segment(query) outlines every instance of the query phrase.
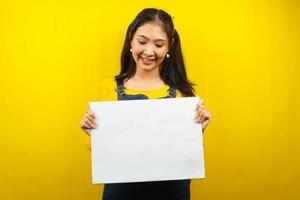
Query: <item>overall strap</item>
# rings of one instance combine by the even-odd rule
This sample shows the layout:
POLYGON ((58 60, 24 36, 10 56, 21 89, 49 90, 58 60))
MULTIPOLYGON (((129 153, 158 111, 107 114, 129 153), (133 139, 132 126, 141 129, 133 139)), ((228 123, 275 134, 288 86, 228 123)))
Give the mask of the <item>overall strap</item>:
POLYGON ((119 99, 125 95, 123 81, 119 79, 116 79, 117 87, 116 89, 115 89, 118 95, 118 99, 119 99))
POLYGON ((170 87, 168 91, 169 93, 169 97, 171 98, 175 98, 176 96, 176 89, 172 87, 170 87))

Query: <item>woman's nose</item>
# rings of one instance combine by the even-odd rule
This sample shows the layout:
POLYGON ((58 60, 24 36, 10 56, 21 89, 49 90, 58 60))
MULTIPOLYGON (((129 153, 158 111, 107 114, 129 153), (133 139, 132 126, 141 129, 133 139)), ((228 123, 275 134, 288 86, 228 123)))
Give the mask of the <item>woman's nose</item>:
POLYGON ((148 56, 150 56, 154 55, 154 47, 153 49, 152 45, 147 45, 144 50, 144 54, 148 56))

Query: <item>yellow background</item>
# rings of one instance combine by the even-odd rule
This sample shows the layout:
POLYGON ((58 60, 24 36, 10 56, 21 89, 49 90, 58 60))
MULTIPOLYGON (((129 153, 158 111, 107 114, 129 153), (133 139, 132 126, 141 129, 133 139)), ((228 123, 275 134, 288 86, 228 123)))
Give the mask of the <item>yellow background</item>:
POLYGON ((231 0, 223 1, 219 0, 179 1, 170 0, 150 1, 127 0, 119 1, 73 0, 46 1, 28 0, 2 0, 0 4, 0 110, 0 160, 0 199, 7 200, 48 200, 73 200, 100 199, 102 192, 102 185, 91 185, 91 173, 90 152, 86 149, 85 136, 79 127, 79 122, 85 111, 88 102, 97 100, 99 83, 105 78, 112 76, 119 71, 120 55, 127 26, 141 9, 147 7, 158 7, 164 9, 175 16, 174 23, 181 37, 183 50, 189 77, 198 84, 200 94, 213 116, 213 120, 205 134, 206 179, 192 181, 192 199, 211 200, 293 200, 300 199, 300 150, 299 146, 300 114, 299 98, 300 88, 300 38, 300 5, 298 0, 253 0, 243 1, 231 0))

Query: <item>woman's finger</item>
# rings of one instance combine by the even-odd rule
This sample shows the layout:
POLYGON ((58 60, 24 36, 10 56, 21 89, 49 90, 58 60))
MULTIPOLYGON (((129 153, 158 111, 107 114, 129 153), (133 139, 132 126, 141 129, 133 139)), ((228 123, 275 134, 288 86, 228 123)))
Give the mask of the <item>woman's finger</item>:
POLYGON ((96 122, 95 117, 94 119, 91 115, 87 115, 87 117, 92 123, 96 125, 96 122))
POLYGON ((199 102, 199 104, 203 106, 204 104, 204 100, 201 99, 199 102))
POLYGON ((196 110, 195 118, 194 118, 197 123, 201 118, 201 115, 203 114, 201 114, 203 111, 204 110, 202 105, 199 105, 197 112, 196 110))
POLYGON ((198 110, 207 110, 205 106, 204 105, 200 105, 198 110))
POLYGON ((203 111, 203 115, 200 121, 200 123, 203 123, 207 118, 207 111, 203 111))
POLYGON ((196 111, 198 110, 200 105, 199 102, 198 102, 195 108, 195 112, 196 111))
POLYGON ((204 115, 203 111, 200 111, 198 115, 198 116, 195 121, 198 123, 202 123, 201 122, 203 119, 204 115))
POLYGON ((91 129, 83 129, 83 130, 86 134, 90 136, 91 129))
POLYGON ((87 122, 88 120, 85 118, 84 118, 81 123, 81 128, 84 129, 90 129, 91 128, 87 122))
POLYGON ((198 111, 196 111, 194 117, 195 122, 196 120, 197 119, 198 119, 200 112, 198 111))
POLYGON ((208 112, 207 113, 205 117, 206 118, 202 124, 202 129, 205 129, 208 125, 212 118, 211 114, 208 112))
POLYGON ((96 127, 90 120, 86 118, 85 123, 87 126, 87 127, 91 129, 92 128, 96 128, 96 127))
POLYGON ((201 107, 199 107, 195 114, 194 119, 197 120, 198 119, 200 115, 202 110, 201 111, 201 107))
POLYGON ((211 120, 205 120, 202 124, 202 129, 205 129, 208 125, 210 121, 211 120))
POLYGON ((89 120, 90 121, 94 123, 95 120, 94 119, 91 115, 87 113, 84 117, 84 118, 89 120))
POLYGON ((204 103, 203 99, 202 101, 201 99, 197 104, 195 110, 196 112, 199 108, 199 107, 203 105, 204 103))
POLYGON ((196 119, 198 123, 200 123, 204 122, 207 117, 209 118, 209 114, 210 115, 206 108, 204 106, 200 106, 199 109, 198 113, 199 112, 197 119, 196 119))
POLYGON ((95 119, 95 115, 93 111, 89 109, 87 112, 91 117, 95 119))

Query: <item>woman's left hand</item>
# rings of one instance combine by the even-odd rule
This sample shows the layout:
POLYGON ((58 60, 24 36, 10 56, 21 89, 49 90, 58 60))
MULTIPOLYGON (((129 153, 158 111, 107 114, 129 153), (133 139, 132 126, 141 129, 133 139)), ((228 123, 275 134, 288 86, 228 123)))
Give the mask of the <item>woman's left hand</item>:
POLYGON ((195 109, 196 113, 194 118, 196 123, 201 123, 202 125, 202 130, 204 130, 208 125, 212 118, 211 114, 208 112, 204 105, 204 103, 201 99, 197 104, 195 109))

